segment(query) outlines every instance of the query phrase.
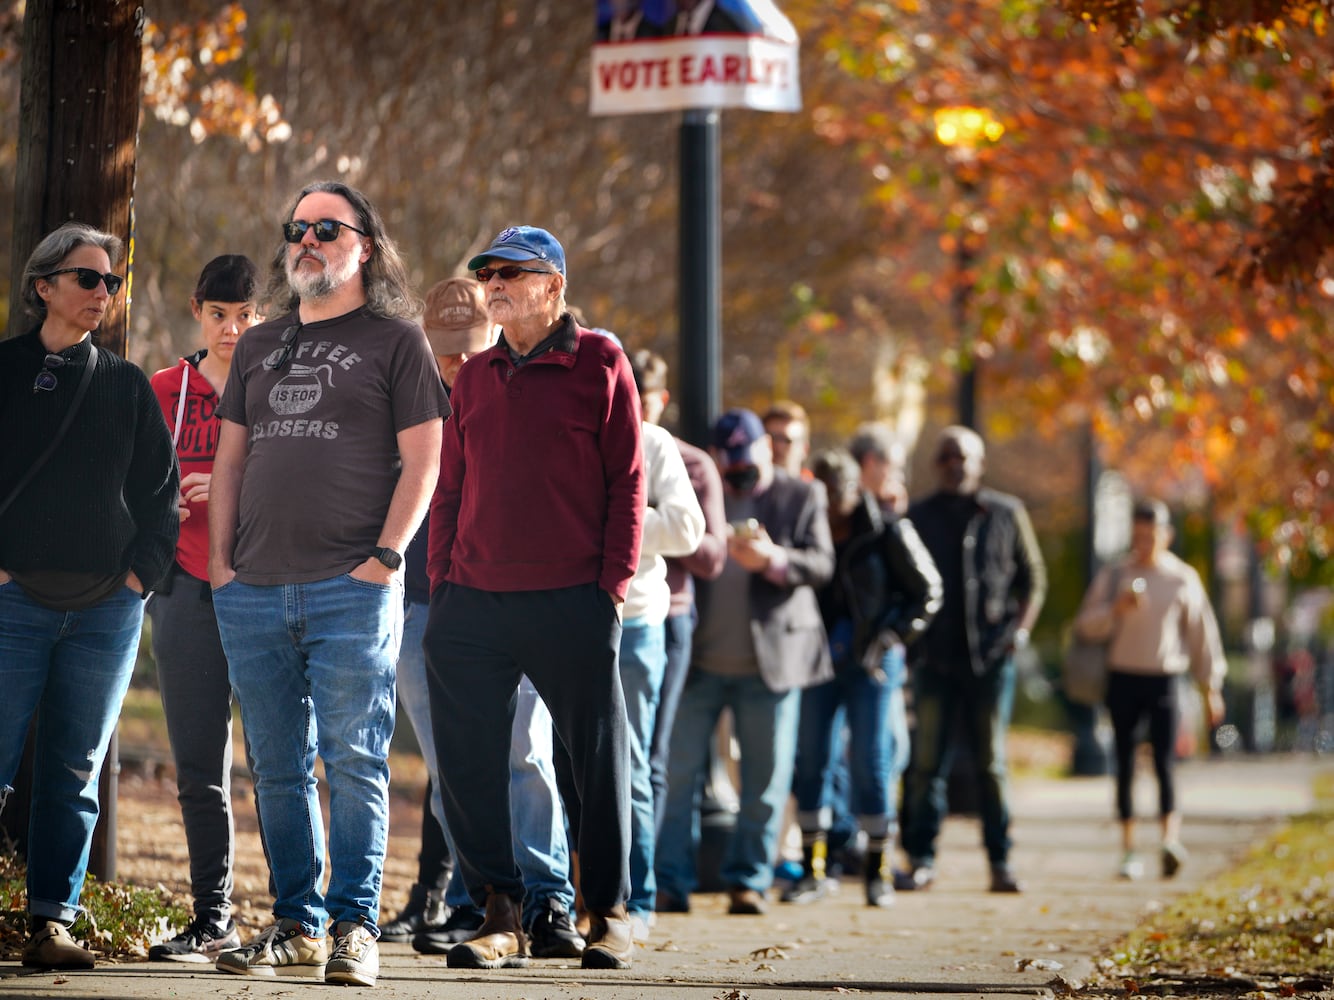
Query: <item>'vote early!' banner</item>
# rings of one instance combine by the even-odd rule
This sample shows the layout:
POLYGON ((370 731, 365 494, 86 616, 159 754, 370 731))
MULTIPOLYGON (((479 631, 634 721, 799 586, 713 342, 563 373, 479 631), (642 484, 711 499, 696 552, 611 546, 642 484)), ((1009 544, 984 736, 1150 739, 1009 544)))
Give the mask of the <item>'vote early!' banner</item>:
POLYGON ((656 112, 696 108, 742 107, 768 111, 798 111, 801 106, 798 66, 798 38, 792 25, 771 0, 594 0, 597 13, 597 39, 591 59, 591 113, 595 115, 656 112))

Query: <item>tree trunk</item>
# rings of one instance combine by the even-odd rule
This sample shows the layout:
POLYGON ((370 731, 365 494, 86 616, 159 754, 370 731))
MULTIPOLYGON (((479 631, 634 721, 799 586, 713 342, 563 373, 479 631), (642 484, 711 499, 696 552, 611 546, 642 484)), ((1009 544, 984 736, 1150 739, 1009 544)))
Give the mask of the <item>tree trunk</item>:
MULTIPOLYGON (((121 237, 132 251, 134 171, 140 103, 141 42, 144 18, 143 4, 129 0, 37 0, 27 3, 23 31, 19 135, 13 219, 12 296, 7 335, 22 333, 33 324, 20 297, 22 270, 32 250, 43 237, 66 221, 82 221, 121 237)), ((94 339, 100 347, 125 356, 130 282, 123 297, 114 298, 94 339)))

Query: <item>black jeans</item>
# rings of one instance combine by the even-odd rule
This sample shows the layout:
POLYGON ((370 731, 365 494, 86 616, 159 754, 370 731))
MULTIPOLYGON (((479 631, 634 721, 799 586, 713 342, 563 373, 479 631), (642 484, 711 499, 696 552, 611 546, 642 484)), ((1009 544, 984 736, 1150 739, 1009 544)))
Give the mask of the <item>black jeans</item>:
POLYGON ((433 593, 424 643, 431 714, 447 822, 464 882, 472 899, 483 906, 490 891, 522 899, 523 887, 511 843, 509 749, 515 693, 521 675, 526 673, 550 710, 556 735, 569 753, 581 813, 577 820, 581 887, 588 909, 602 912, 626 901, 629 894, 629 759, 628 728, 617 663, 621 628, 610 596, 593 583, 555 590, 496 593, 445 583, 433 593))

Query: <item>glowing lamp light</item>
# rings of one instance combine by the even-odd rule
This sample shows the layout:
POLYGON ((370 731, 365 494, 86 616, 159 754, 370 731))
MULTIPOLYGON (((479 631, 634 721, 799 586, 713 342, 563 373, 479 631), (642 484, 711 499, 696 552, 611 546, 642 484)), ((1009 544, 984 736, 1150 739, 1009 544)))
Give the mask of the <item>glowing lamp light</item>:
POLYGON ((939 109, 934 113, 935 131, 936 137, 941 144, 950 147, 975 148, 985 142, 997 142, 1005 132, 1004 125, 985 108, 970 106, 957 106, 939 109))

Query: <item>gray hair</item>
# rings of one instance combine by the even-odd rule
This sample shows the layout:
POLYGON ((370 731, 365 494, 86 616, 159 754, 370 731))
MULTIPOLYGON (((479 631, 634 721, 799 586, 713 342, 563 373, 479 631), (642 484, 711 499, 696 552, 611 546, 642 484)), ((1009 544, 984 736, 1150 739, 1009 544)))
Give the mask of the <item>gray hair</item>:
MULTIPOLYGON (((367 309, 377 316, 410 319, 420 317, 424 305, 415 292, 396 243, 387 235, 382 217, 363 192, 339 181, 325 180, 306 185, 292 201, 283 221, 291 221, 297 206, 307 195, 318 192, 338 195, 348 202, 357 218, 357 226, 371 239, 373 247, 370 258, 360 267, 367 309)), ((271 263, 267 299, 280 313, 296 310, 300 299, 288 282, 285 266, 289 244, 280 243, 271 263)))
POLYGON ((897 436, 885 425, 877 423, 867 423, 860 426, 849 443, 848 449, 858 466, 862 465, 866 457, 873 456, 897 466, 902 466, 905 461, 905 448, 897 436))
POLYGON ((35 286, 36 281, 58 269, 63 261, 79 246, 95 246, 106 252, 113 268, 119 263, 123 252, 123 241, 118 237, 80 222, 67 222, 43 238, 32 252, 24 268, 21 279, 21 296, 30 314, 44 321, 47 314, 46 304, 37 293, 35 286))

